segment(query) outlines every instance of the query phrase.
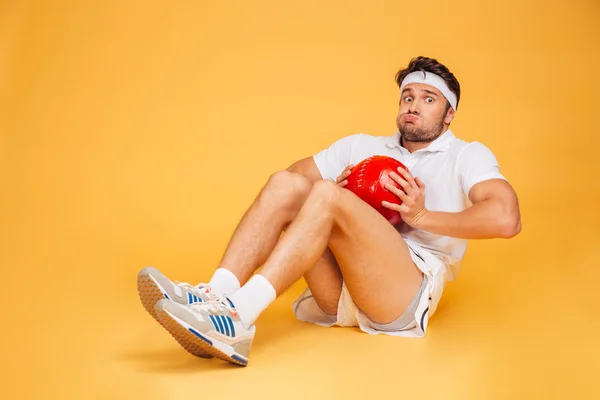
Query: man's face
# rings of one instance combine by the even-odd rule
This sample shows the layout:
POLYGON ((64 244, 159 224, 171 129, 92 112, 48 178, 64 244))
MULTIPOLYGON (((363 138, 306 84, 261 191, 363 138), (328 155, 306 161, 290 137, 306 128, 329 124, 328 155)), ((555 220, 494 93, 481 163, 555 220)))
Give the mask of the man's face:
POLYGON ((414 83, 404 87, 402 92, 397 119, 397 126, 404 140, 411 142, 430 142, 434 140, 445 131, 452 120, 454 116, 454 110, 448 107, 447 101, 438 89, 426 84, 414 83))

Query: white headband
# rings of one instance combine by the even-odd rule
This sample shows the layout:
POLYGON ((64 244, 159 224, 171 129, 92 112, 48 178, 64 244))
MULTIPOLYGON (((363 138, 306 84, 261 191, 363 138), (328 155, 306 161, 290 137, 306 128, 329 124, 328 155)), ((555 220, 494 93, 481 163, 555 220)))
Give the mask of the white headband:
POLYGON ((431 86, 439 90, 449 102, 452 108, 456 111, 457 105, 457 100, 456 95, 452 92, 450 90, 443 79, 439 76, 430 72, 417 71, 409 73, 402 82, 400 89, 401 94, 403 89, 406 85, 413 83, 417 83, 426 84, 431 86))

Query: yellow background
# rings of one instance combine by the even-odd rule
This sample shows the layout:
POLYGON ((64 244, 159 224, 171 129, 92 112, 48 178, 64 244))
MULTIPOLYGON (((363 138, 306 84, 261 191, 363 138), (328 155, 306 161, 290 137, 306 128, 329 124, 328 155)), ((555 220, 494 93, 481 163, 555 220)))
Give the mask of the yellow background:
POLYGON ((3 312, 1 335, 3 398, 75 399, 304 398, 409 398, 503 399, 596 398, 599 350, 598 252, 598 140, 600 7, 596 0, 550 1, 297 1, 6 1, 0 3, 0 150, 2 187, 0 277, 3 312), (353 329, 325 329, 295 321, 290 305, 303 286, 296 284, 261 317, 248 368, 192 358, 144 312, 136 293, 136 273, 146 265, 156 266, 171 278, 195 283, 208 280, 236 224, 271 172, 322 149, 340 137, 359 132, 385 136, 394 133, 398 94, 393 75, 416 55, 436 57, 458 76, 463 92, 453 131, 466 140, 480 140, 493 150, 521 199, 523 231, 516 239, 471 242, 459 279, 449 286, 423 340, 370 336, 353 329))

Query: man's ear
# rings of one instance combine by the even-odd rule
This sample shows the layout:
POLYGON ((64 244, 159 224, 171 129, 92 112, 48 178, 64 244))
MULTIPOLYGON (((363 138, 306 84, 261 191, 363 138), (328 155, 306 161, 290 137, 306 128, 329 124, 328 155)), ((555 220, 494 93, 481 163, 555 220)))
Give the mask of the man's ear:
POLYGON ((455 114, 455 112, 453 108, 451 106, 448 110, 448 111, 444 120, 445 125, 449 125, 454 118, 455 114))

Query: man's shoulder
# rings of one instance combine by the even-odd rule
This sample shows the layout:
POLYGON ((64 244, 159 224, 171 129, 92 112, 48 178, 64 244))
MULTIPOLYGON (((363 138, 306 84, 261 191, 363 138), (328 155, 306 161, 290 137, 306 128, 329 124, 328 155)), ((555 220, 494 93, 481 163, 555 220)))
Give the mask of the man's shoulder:
POLYGON ((497 163, 496 156, 490 147, 480 140, 467 140, 459 138, 456 138, 453 142, 450 148, 451 157, 453 158, 455 163, 459 166, 459 171, 477 164, 482 164, 497 163))
POLYGON ((459 137, 455 137, 450 147, 456 157, 468 157, 475 156, 482 153, 492 153, 492 150, 486 144, 479 140, 467 140, 459 137))

